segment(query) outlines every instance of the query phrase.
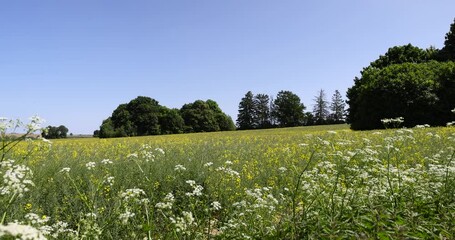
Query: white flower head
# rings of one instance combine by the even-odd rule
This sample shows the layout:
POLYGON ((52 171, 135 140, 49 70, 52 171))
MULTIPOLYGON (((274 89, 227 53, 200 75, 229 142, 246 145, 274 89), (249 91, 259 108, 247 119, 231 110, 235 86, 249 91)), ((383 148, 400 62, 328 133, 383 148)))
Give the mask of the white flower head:
POLYGON ((221 203, 217 202, 219 201, 215 201, 211 203, 211 205, 212 209, 216 211, 221 209, 222 207, 221 208, 221 203))
POLYGON ((203 165, 205 167, 209 167, 213 165, 213 162, 208 162, 203 165))
POLYGON ((114 163, 110 160, 108 159, 104 159, 100 162, 105 165, 114 163))
POLYGON ((66 167, 64 168, 63 168, 58 172, 63 173, 69 173, 71 169, 72 168, 66 167))
POLYGON ((86 166, 88 170, 93 170, 91 169, 95 168, 96 164, 95 162, 89 162, 84 165, 86 166))
POLYGON ((14 161, 11 160, 1 164, 3 166, 8 166, 3 176, 3 180, 4 186, 0 188, 0 195, 9 195, 14 194, 18 196, 18 197, 22 197, 24 193, 30 191, 29 187, 35 185, 31 180, 32 173, 31 169, 24 165, 13 165, 14 161))
POLYGON ((155 151, 159 152, 159 153, 164 155, 165 153, 165 151, 161 148, 156 148, 155 151))
MULTIPOLYGON (((18 223, 9 223, 6 225, 0 225, 0 237, 14 237, 10 239, 27 239, 40 240, 44 240, 46 239, 42 233, 37 229, 31 226, 27 225, 22 225, 18 223)), ((6 238, 9 239, 11 238, 6 238)))
POLYGON ((186 170, 186 169, 183 165, 179 164, 177 165, 175 165, 174 171, 181 172, 186 170))
POLYGON ((126 212, 119 215, 119 218, 124 225, 128 224, 128 221, 129 219, 134 217, 135 215, 135 213, 133 213, 127 210, 126 212))

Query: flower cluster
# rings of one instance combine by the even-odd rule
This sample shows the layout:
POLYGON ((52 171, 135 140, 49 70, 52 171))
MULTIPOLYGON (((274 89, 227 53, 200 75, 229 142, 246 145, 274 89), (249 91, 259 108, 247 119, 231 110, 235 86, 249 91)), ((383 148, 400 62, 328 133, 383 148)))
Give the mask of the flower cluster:
POLYGON ((0 187, 0 195, 12 195, 22 197, 24 193, 30 191, 29 187, 34 186, 34 184, 31 179, 33 174, 30 168, 24 165, 15 165, 15 160, 8 160, 0 163, 0 173, 4 172, 3 173, 3 182, 5 186, 0 187))

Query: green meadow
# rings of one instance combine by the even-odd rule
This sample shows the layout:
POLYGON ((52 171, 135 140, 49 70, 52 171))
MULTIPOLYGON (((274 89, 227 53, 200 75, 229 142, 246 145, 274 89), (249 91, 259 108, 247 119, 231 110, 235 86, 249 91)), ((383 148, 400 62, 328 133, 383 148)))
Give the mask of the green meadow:
POLYGON ((40 236, 49 239, 455 239, 455 127, 395 129, 372 131, 351 131, 347 124, 311 127, 171 135, 107 139, 89 138, 57 140, 46 142, 39 140, 22 141, 10 151, 6 152, 0 164, 0 217, 5 226, 0 231, 7 232, 7 226, 15 224, 34 228, 40 236))

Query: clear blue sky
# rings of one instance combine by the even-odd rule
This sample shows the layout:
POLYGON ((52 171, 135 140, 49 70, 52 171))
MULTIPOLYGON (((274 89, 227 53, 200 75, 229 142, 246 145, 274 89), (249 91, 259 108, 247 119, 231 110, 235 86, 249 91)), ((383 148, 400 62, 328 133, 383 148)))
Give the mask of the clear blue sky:
POLYGON ((281 1, 259 0, 175 0, 113 1, 80 0, 76 1, 47 0, 33 1, 14 0, 0 2, 0 117, 25 119, 36 114, 47 120, 46 125, 66 125, 73 134, 93 133, 119 104, 128 102, 139 95, 152 97, 167 107, 176 108, 199 99, 214 99, 226 113, 236 120, 239 101, 247 91, 275 95, 281 90, 289 90, 299 95, 308 110, 312 110, 314 97, 320 89, 324 89, 329 100, 336 88, 345 96, 346 89, 353 85, 353 78, 360 75, 360 71, 390 47, 409 43, 422 48, 443 46, 444 38, 455 16, 455 0, 384 0, 378 1, 356 0, 327 0, 323 1, 285 0, 281 1))

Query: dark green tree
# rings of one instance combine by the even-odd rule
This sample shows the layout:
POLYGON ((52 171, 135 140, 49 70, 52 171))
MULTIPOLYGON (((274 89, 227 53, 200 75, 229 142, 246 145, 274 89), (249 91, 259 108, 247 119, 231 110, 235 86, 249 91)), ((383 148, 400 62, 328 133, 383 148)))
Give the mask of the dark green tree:
POLYGON ((280 91, 274 101, 274 110, 272 113, 276 118, 278 122, 281 127, 290 127, 299 126, 303 124, 304 120, 304 112, 305 107, 298 96, 290 91, 280 91))
POLYGON ((99 137, 102 138, 107 138, 118 137, 116 134, 115 130, 111 117, 107 118, 108 119, 103 120, 101 127, 100 125, 99 137))
POLYGON ((335 90, 335 92, 332 97, 332 101, 330 107, 331 112, 332 112, 330 117, 333 123, 342 123, 344 122, 345 108, 345 103, 339 91, 337 90, 335 90))
POLYGON ((348 89, 347 93, 349 108, 349 112, 348 119, 352 129, 369 129, 382 128, 381 119, 388 118, 404 117, 404 126, 408 127, 412 127, 418 124, 443 125, 450 119, 450 109, 454 107, 455 103, 455 63, 451 62, 443 63, 432 61, 432 62, 416 64, 414 63, 408 63, 391 65, 382 69, 373 68, 369 68, 364 71, 361 78, 356 78, 353 87, 348 89))
POLYGON ((63 125, 59 125, 61 126, 48 126, 45 131, 42 132, 42 137, 48 139, 53 139, 66 138, 69 130, 63 125))
POLYGON ((314 125, 315 124, 315 120, 314 116, 312 112, 305 112, 304 115, 304 120, 303 125, 308 126, 314 125))
POLYGON ((162 108, 157 101, 148 97, 140 96, 125 104, 121 104, 113 111, 112 115, 101 124, 99 136, 104 138, 107 137, 118 137, 135 136, 156 135, 161 133, 160 128, 159 117, 161 116, 162 108))
POLYGON ((218 105, 215 101, 211 100, 204 101, 198 100, 193 103, 186 104, 180 109, 180 113, 185 123, 185 132, 208 132, 229 130, 233 130, 232 128, 234 125, 231 118, 222 112, 218 105))
POLYGON ((177 109, 169 109, 165 107, 162 107, 161 112, 159 119, 160 128, 161 130, 161 134, 174 134, 183 133, 184 129, 184 121, 180 114, 179 110, 177 109))
POLYGON ((445 39, 444 46, 439 52, 439 60, 446 61, 455 61, 455 19, 454 17, 454 22, 450 25, 450 29, 448 33, 446 34, 445 39))
POLYGON ((237 119, 237 125, 238 129, 244 130, 245 129, 251 129, 255 128, 255 106, 253 94, 250 90, 245 95, 241 100, 239 104, 239 107, 237 119))
POLYGON ((256 94, 253 99, 254 105, 254 126, 256 126, 256 128, 268 128, 271 126, 270 115, 270 109, 269 104, 270 100, 268 95, 266 94, 256 94))
POLYGON ((315 124, 326 124, 329 116, 329 107, 328 102, 326 99, 325 91, 322 88, 318 93, 318 94, 314 99, 315 102, 313 110, 313 114, 315 122, 315 124))
POLYGON ((395 64, 400 64, 409 62, 410 63, 418 63, 427 62, 435 58, 435 50, 432 48, 425 50, 414 46, 410 44, 401 46, 397 46, 389 48, 385 55, 381 55, 378 59, 371 63, 369 67, 376 68, 383 68, 395 64))
POLYGON ((155 135, 160 134, 159 119, 161 107, 157 101, 149 97, 140 96, 130 101, 127 105, 126 108, 130 114, 131 118, 131 122, 134 124, 136 132, 133 135, 143 136, 148 135, 155 135))

